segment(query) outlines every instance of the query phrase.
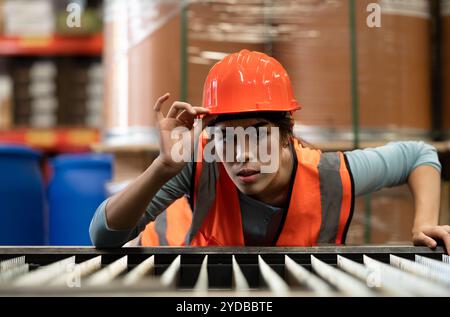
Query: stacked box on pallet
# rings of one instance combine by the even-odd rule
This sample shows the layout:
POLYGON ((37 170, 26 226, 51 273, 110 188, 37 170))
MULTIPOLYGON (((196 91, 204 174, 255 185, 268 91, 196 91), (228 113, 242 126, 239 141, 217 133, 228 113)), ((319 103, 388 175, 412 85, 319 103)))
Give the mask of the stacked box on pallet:
POLYGON ((101 106, 98 105, 102 98, 102 77, 92 72, 91 69, 94 65, 98 65, 99 61, 90 57, 78 57, 76 58, 61 58, 58 63, 59 74, 57 79, 58 87, 58 96, 61 104, 58 110, 58 120, 60 125, 77 126, 85 126, 88 122, 88 118, 94 107, 95 111, 101 111, 101 106), (97 101, 97 105, 91 105, 97 101))
POLYGON ((53 35, 55 31, 55 13, 53 9, 53 0, 36 0, 32 1, 16 0, 5 0, 1 8, 3 15, 3 33, 9 36, 46 36, 53 35))
POLYGON ((294 92, 303 109, 295 114, 297 124, 296 129, 298 135, 307 140, 314 140, 322 138, 346 138, 347 128, 351 126, 352 117, 351 112, 350 78, 350 61, 349 38, 350 40, 348 1, 313 1, 279 0, 274 2, 272 22, 278 34, 273 43, 273 55, 285 66, 293 84, 294 92), (324 133, 331 130, 333 133, 324 133))
POLYGON ((171 101, 179 100, 180 78, 180 11, 185 2, 176 0, 153 1, 149 0, 126 1, 118 0, 105 1, 104 30, 104 62, 105 70, 104 83, 105 91, 104 142, 111 145, 136 144, 157 144, 158 138, 155 125, 156 117, 153 106, 157 98, 168 92, 171 93, 171 101))
POLYGON ((442 117, 443 121, 443 126, 446 135, 449 140, 450 138, 450 0, 441 0, 442 26, 443 37, 442 39, 443 51, 442 57, 443 57, 443 115, 442 117))
POLYGON ((296 131, 307 139, 352 139, 352 102, 357 97, 352 95, 352 55, 351 38, 355 36, 356 71, 357 79, 355 90, 359 98, 359 119, 363 139, 386 139, 427 137, 430 130, 430 54, 429 31, 430 25, 429 4, 426 0, 404 1, 387 0, 373 1, 369 0, 355 1, 355 28, 350 23, 351 13, 349 0, 321 1, 278 0, 272 3, 276 8, 271 19, 279 34, 273 41, 273 54, 286 68, 291 77, 296 95, 303 107, 296 117, 299 124, 296 131), (380 4, 379 18, 380 28, 373 24, 372 16, 376 15, 368 5, 380 4))
POLYGON ((48 128, 57 125, 57 118, 56 114, 58 105, 58 101, 56 95, 56 89, 55 80, 57 72, 56 65, 52 59, 21 59, 13 61, 11 68, 11 74, 14 88, 14 123, 19 126, 23 126, 41 128, 48 128))
POLYGON ((12 81, 10 77, 3 73, 0 77, 0 129, 10 129, 13 124, 13 117, 12 113, 13 109, 12 96, 13 93, 12 88, 12 81))
MULTIPOLYGON (((412 231, 415 212, 414 205, 414 201, 407 184, 399 187, 384 189, 367 197, 358 197, 356 201, 354 216, 348 232, 347 241, 348 244, 362 244, 366 243, 377 244, 399 244, 412 243, 412 231)), ((441 186, 441 196, 439 224, 448 224, 450 221, 450 182, 443 182, 441 186)))
POLYGON ((55 79, 57 75, 57 70, 53 61, 43 61, 41 62, 35 62, 30 71, 30 79, 29 90, 31 98, 31 108, 30 125, 33 127, 41 127, 45 128, 54 127, 57 123, 57 116, 56 114, 58 106, 58 100, 56 94, 56 86, 55 79))
POLYGON ((103 123, 102 119, 103 109, 103 70, 102 66, 100 62, 94 62, 89 65, 88 72, 88 79, 86 88, 87 92, 86 109, 86 116, 85 121, 86 125, 95 128, 101 128, 103 123))
POLYGON ((268 43, 268 37, 270 33, 270 26, 266 20, 264 1, 238 1, 223 1, 211 0, 207 1, 192 1, 188 6, 188 63, 187 100, 194 105, 202 105, 202 94, 204 81, 211 67, 217 62, 227 55, 245 49, 264 52, 268 43))
POLYGON ((358 197, 356 200, 354 214, 349 230, 346 243, 351 244, 362 244, 366 243, 375 244, 381 244, 385 243, 394 244, 398 244, 411 243, 412 236, 411 231, 413 226, 414 214, 414 204, 412 196, 406 184, 400 187, 385 189, 365 197, 358 197))

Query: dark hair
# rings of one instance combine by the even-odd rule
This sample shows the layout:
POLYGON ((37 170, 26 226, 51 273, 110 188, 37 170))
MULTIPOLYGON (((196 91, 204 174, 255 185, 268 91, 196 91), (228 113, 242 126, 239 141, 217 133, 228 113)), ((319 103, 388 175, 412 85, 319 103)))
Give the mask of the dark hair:
POLYGON ((226 114, 220 115, 208 125, 211 126, 221 122, 242 119, 246 119, 253 118, 262 119, 266 120, 271 123, 275 126, 279 128, 280 132, 281 141, 283 146, 288 146, 290 139, 295 137, 304 147, 314 148, 314 146, 303 140, 299 138, 294 136, 293 130, 294 124, 294 120, 290 112, 270 111, 266 111, 262 112, 250 112, 235 114, 226 114))
POLYGON ((294 120, 290 112, 284 111, 261 111, 259 112, 251 112, 228 114, 224 114, 217 116, 217 118, 209 123, 209 126, 213 126, 221 122, 234 120, 247 119, 263 119, 268 121, 280 129, 281 142, 284 147, 289 146, 289 140, 293 138, 297 139, 303 147, 307 147, 313 149, 317 149, 314 145, 298 137, 294 136, 294 120))

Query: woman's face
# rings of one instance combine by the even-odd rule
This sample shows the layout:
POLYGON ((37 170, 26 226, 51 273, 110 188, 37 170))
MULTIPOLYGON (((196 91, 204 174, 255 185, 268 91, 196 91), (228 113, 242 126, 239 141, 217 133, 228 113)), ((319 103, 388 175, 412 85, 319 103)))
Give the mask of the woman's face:
POLYGON ((216 131, 214 135, 215 148, 229 176, 241 192, 247 195, 256 195, 268 187, 274 180, 278 174, 281 150, 281 145, 278 128, 265 119, 251 118, 253 119, 242 119, 222 122, 215 125, 216 131))

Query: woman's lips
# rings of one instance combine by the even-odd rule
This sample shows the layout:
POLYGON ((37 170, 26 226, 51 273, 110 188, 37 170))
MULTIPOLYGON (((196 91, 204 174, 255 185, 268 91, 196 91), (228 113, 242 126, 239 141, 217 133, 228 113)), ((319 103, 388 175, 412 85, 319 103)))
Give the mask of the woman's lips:
POLYGON ((256 170, 243 169, 245 170, 241 170, 237 175, 238 179, 243 183, 247 184, 255 182, 260 174, 260 172, 256 170))

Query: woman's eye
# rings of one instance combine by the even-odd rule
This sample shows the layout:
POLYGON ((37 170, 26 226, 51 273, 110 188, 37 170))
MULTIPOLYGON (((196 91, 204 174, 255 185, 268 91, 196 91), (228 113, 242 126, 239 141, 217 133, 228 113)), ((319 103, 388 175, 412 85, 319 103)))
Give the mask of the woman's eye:
POLYGON ((234 134, 227 134, 223 139, 223 143, 229 143, 233 142, 234 138, 234 134))
POLYGON ((226 137, 217 137, 216 139, 218 143, 226 143, 227 141, 226 142, 226 137))

